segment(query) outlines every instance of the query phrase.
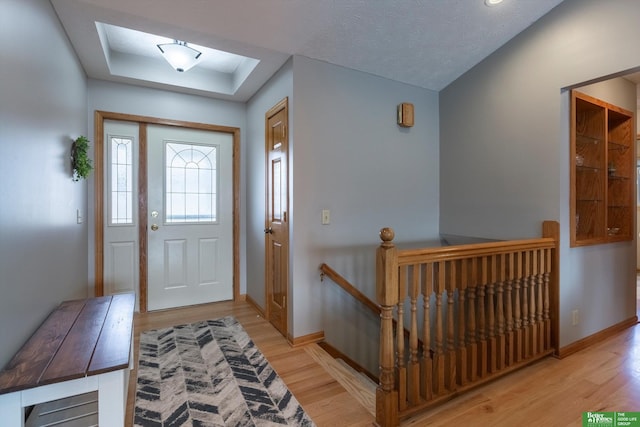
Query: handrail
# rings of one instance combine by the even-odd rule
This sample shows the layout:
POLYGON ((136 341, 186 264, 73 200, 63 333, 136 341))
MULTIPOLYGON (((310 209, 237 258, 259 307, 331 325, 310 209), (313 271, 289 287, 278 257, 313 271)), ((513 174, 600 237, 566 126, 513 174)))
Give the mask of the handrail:
POLYGON ((472 244, 446 247, 427 248, 417 249, 405 249, 397 248, 398 265, 408 265, 418 262, 430 262, 451 260, 472 257, 491 255, 536 249, 555 248, 555 242, 554 238, 544 237, 534 239, 476 243, 472 244))
MULTIPOLYGON (((333 282, 337 284, 344 290, 351 295, 358 301, 365 305, 373 314, 380 316, 381 312, 381 307, 371 300, 365 295, 351 284, 348 280, 338 273, 325 263, 320 265, 321 275, 321 282, 326 274, 333 282)), ((403 335, 408 339, 410 335, 410 331, 406 328, 403 328, 403 335)), ((392 321, 394 331, 397 326, 397 320, 394 318, 392 321)), ((422 349, 422 340, 418 339, 418 344, 422 349)))
POLYGON ((373 313, 379 316, 381 311, 380 305, 378 305, 356 288, 342 276, 326 264, 324 262, 320 267, 322 274, 327 276, 357 300, 363 304, 373 313))

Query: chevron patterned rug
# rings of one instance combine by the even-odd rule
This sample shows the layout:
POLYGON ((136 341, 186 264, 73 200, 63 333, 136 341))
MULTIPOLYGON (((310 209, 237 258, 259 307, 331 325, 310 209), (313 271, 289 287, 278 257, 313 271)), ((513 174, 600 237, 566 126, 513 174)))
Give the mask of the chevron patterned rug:
POLYGON ((219 319, 142 332, 140 336, 140 352, 134 416, 134 425, 144 427, 167 426, 314 426, 314 424, 235 318, 226 317, 219 319))

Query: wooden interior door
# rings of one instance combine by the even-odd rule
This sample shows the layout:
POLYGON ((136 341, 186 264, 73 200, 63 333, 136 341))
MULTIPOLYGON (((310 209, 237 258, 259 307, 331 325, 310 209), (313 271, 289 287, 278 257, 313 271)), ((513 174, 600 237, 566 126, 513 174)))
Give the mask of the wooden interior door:
POLYGON ((268 320, 286 337, 288 332, 287 309, 288 285, 289 228, 288 207, 288 170, 287 166, 288 144, 288 99, 285 98, 269 110, 265 116, 266 166, 266 211, 265 230, 266 257, 265 264, 266 314, 268 320))

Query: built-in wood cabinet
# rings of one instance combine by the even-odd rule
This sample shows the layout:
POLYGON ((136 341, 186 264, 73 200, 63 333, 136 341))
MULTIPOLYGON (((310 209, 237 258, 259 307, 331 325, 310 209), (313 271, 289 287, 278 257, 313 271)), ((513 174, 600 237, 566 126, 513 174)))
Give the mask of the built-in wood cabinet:
POLYGON ((632 112, 576 91, 572 91, 571 102, 571 154, 570 158, 571 184, 571 246, 581 246, 633 239, 633 229, 636 203, 634 190, 636 177, 634 136, 634 116, 632 112))

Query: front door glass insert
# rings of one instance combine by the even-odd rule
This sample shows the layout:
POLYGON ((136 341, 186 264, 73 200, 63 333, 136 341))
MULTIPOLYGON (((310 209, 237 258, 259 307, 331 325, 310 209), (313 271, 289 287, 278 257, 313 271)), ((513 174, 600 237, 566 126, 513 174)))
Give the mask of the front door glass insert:
POLYGON ((217 146, 211 146, 178 142, 166 142, 165 148, 166 168, 166 185, 165 189, 166 223, 190 223, 217 222, 217 157, 218 153, 217 146))

